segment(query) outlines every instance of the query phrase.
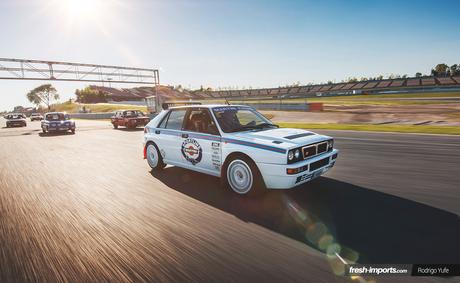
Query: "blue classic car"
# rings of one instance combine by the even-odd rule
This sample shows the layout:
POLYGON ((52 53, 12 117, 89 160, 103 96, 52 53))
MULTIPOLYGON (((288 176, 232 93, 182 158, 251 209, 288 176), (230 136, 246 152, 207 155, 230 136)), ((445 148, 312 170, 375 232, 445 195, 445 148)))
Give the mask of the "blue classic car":
POLYGON ((75 134, 76 125, 75 127, 75 121, 71 120, 69 115, 63 112, 50 112, 45 114, 44 120, 41 122, 41 126, 43 133, 52 132, 65 132, 70 131, 75 134))

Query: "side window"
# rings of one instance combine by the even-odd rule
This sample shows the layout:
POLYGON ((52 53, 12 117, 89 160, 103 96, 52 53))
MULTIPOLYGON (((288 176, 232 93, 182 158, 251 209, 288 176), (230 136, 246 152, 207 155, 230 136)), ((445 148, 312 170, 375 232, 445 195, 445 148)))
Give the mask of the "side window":
POLYGON ((210 134, 217 135, 219 134, 216 126, 208 110, 206 109, 193 109, 188 112, 188 114, 185 119, 186 119, 185 123, 184 130, 190 131, 210 134))
POLYGON ((158 128, 165 128, 166 123, 168 119, 170 112, 168 112, 163 118, 159 125, 158 124, 158 128))
POLYGON ((182 130, 182 126, 184 118, 186 111, 186 109, 180 109, 176 110, 171 110, 165 127, 167 129, 178 130, 182 130))

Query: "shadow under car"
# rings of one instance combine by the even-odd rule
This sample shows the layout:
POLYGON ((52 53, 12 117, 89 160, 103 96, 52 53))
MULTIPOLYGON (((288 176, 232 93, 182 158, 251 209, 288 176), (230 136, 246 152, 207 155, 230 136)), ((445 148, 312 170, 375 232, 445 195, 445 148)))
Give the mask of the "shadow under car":
POLYGON ((188 196, 226 212, 234 215, 244 221, 254 223, 304 243, 326 253, 328 241, 336 243, 341 247, 341 256, 360 263, 435 263, 460 262, 460 219, 458 215, 413 201, 326 177, 322 177, 305 184, 289 190, 270 190, 259 198, 250 198, 238 195, 222 187, 218 178, 175 167, 168 167, 161 171, 151 171, 152 175, 169 187, 188 196))

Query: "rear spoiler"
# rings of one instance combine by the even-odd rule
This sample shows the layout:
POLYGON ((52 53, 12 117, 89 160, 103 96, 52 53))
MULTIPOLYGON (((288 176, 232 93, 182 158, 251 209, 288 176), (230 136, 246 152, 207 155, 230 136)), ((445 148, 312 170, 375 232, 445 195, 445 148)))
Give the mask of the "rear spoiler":
POLYGON ((167 102, 162 104, 162 108, 165 110, 169 109, 170 107, 179 106, 196 105, 202 105, 202 103, 200 102, 181 101, 176 101, 178 102, 167 102))

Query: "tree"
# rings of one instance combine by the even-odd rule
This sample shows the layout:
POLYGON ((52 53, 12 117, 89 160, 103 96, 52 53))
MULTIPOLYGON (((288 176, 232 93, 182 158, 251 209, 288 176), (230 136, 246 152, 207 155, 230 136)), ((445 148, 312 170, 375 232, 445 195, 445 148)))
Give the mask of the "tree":
POLYGON ((51 103, 55 100, 59 100, 59 94, 58 94, 56 89, 50 84, 44 84, 30 91, 27 95, 28 100, 32 103, 38 106, 41 104, 45 104, 49 111, 50 109, 51 103))
POLYGON ((358 79, 355 77, 349 77, 347 81, 349 83, 358 82, 358 79))
POLYGON ((422 73, 418 72, 415 74, 415 77, 420 78, 418 77, 422 77, 422 73))
POLYGON ((434 69, 436 71, 437 75, 442 76, 446 76, 447 74, 447 72, 449 68, 447 64, 443 63, 437 65, 436 66, 434 69))
POLYGON ((77 89, 75 92, 76 98, 77 96, 77 101, 83 103, 94 103, 107 102, 107 97, 105 93, 101 91, 93 89, 91 87, 87 87, 81 90, 77 89))
POLYGON ((452 76, 459 75, 460 73, 460 69, 459 65, 455 64, 451 66, 450 69, 450 75, 452 76))

